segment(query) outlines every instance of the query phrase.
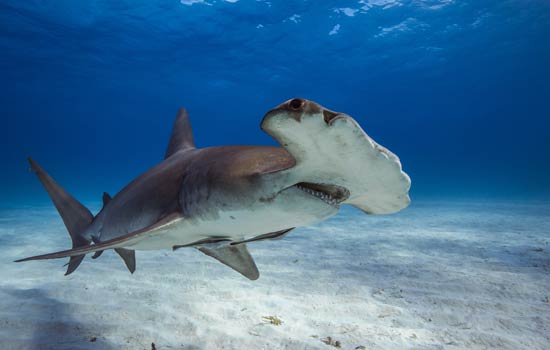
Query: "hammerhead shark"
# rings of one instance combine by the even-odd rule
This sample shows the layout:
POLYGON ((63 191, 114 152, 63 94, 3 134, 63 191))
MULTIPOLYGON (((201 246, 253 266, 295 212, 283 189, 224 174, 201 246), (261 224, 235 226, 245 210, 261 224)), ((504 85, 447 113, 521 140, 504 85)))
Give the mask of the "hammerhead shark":
POLYGON ((121 257, 132 274, 136 269, 135 251, 192 247, 234 269, 253 281, 259 277, 258 269, 247 248, 249 242, 281 238, 297 227, 315 224, 336 214, 342 204, 350 204, 368 214, 386 214, 398 212, 409 205, 410 178, 403 171, 398 157, 371 139, 352 117, 325 108, 314 102, 299 98, 295 98, 283 103, 266 113, 261 123, 261 129, 274 138, 281 146, 219 146, 199 149, 195 147, 188 114, 184 108, 179 110, 163 161, 137 177, 112 198, 107 193, 103 193, 103 207, 96 216, 55 182, 33 159, 29 158, 30 166, 45 188, 63 220, 72 241, 72 249, 25 258, 17 261, 52 259, 70 257, 66 274, 70 274, 79 266, 86 254, 94 252, 93 259, 99 257, 105 249, 114 249, 121 257))

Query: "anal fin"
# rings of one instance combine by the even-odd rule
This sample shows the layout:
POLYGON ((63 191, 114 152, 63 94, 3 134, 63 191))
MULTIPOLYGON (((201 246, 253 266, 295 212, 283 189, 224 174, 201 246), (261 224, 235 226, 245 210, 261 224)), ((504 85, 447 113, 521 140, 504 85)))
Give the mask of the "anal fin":
POLYGON ((129 271, 133 274, 136 268, 135 251, 135 250, 126 249, 122 248, 114 248, 115 252, 122 258, 125 264, 129 271))
MULTIPOLYGON (((103 253, 105 251, 101 250, 98 250, 100 251, 96 251, 92 257, 92 259, 96 259, 100 257, 103 253)), ((100 241, 94 237, 92 237, 92 241, 96 244, 100 243, 100 241)), ((105 200, 104 202, 104 208, 105 206, 105 200)), ((104 192, 104 196, 105 198, 105 194, 104 192)))
POLYGON ((70 274, 75 271, 82 261, 84 259, 85 255, 78 255, 76 256, 72 256, 69 258, 69 262, 65 265, 68 266, 65 275, 66 276, 70 274))
POLYGON ((256 265, 245 244, 244 243, 237 245, 229 245, 214 249, 203 247, 197 248, 203 253, 214 258, 227 266, 228 266, 240 273, 244 276, 251 280, 255 280, 259 278, 259 272, 256 265))
MULTIPOLYGON (((67 276, 74 272, 76 270, 83 260, 85 256, 85 254, 81 254, 83 255, 78 255, 69 257, 69 262, 64 266, 68 266, 66 271, 65 276, 67 276)), ((84 247, 89 245, 89 244, 84 238, 80 237, 76 237, 73 241, 73 247, 84 247)))

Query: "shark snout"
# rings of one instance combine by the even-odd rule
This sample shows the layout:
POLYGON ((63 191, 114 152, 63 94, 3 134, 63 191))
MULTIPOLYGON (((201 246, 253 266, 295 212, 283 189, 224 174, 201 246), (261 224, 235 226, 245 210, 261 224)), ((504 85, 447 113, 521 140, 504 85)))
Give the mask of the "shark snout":
POLYGON ((286 174, 293 174, 289 184, 296 187, 304 192, 336 204, 345 203, 351 204, 368 213, 393 213, 406 207, 410 201, 408 194, 411 180, 403 171, 398 157, 371 139, 351 116, 327 109, 314 102, 299 98, 295 98, 285 102, 268 112, 262 121, 261 128, 275 139, 295 159, 295 165, 286 174))

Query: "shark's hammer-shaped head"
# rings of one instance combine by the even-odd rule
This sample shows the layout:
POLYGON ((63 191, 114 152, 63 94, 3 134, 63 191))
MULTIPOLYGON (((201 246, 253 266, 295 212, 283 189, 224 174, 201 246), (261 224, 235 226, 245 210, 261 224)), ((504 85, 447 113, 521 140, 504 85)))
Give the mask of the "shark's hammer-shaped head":
POLYGON ((408 193, 410 186, 410 179, 403 171, 398 157, 372 140, 350 116, 329 110, 312 101, 296 98, 283 103, 267 113, 261 123, 261 128, 279 142, 295 159, 296 165, 286 171, 289 185, 282 191, 293 190, 300 190, 332 206, 338 207, 342 203, 351 204, 370 214, 384 214, 397 212, 410 204, 408 193))

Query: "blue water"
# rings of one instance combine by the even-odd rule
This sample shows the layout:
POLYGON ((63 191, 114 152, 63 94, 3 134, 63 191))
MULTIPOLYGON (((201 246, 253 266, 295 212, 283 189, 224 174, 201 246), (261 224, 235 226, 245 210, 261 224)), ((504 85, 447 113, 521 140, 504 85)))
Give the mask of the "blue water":
POLYGON ((274 0, 124 0, 120 1, 34 0, 0 0, 0 253, 0 349, 150 349, 155 342, 158 349, 328 349, 327 338, 340 342, 343 349, 550 349, 550 236, 550 2, 543 0, 356 0, 352 1, 274 0), (64 277, 66 259, 15 264, 14 259, 70 248, 70 240, 59 216, 36 177, 28 169, 26 157, 32 156, 65 188, 95 213, 100 209, 104 190, 114 195, 133 178, 162 160, 178 107, 189 109, 197 147, 231 144, 277 144, 258 127, 263 116, 271 108, 292 97, 303 97, 354 117, 371 137, 397 154, 412 180, 412 206, 393 216, 370 216, 350 207, 318 225, 297 229, 282 240, 250 243, 249 248, 259 267, 261 278, 252 282, 194 249, 137 252, 137 272, 130 274, 112 250, 93 260, 88 256, 74 274, 64 277), (264 322, 267 314, 281 318, 281 326, 264 322))
POLYGON ((543 1, 368 0, 364 1, 190 1, 0 1, 0 71, 2 87, 0 98, 2 169, 0 176, 1 207, 49 201, 37 180, 27 170, 26 156, 31 155, 79 200, 97 201, 103 191, 115 193, 134 177, 162 159, 177 107, 186 107, 191 115, 197 146, 232 144, 274 144, 273 140, 258 128, 262 117, 273 106, 298 95, 353 116, 373 138, 396 153, 413 180, 412 199, 425 197, 510 198, 547 198, 550 193, 550 109, 548 105, 550 69, 550 3, 543 1))

